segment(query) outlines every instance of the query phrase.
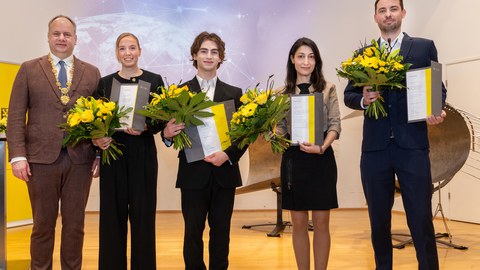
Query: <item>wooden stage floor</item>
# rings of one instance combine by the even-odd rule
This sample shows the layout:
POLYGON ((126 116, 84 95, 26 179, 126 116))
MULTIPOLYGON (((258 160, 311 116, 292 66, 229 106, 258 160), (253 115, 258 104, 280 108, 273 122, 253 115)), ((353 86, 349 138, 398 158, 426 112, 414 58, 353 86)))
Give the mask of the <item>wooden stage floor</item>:
MULTIPOLYGON (((281 237, 267 237, 266 233, 272 230, 273 226, 242 229, 243 225, 275 222, 276 212, 268 209, 268 211, 234 211, 232 222, 230 253, 230 269, 255 270, 287 270, 296 269, 295 260, 291 240, 291 230, 288 226, 281 237)), ((331 251, 328 270, 345 269, 351 270, 374 269, 373 252, 370 244, 368 219, 367 210, 338 209, 331 212, 331 223, 330 227, 332 240, 331 251)), ((453 238, 453 243, 468 247, 468 250, 460 250, 438 244, 440 266, 441 270, 480 269, 480 225, 451 221, 447 222, 453 238)), ((173 270, 178 269, 184 269, 182 254, 183 230, 183 220, 180 212, 158 212, 157 217, 157 269, 173 270)), ((26 269, 29 257, 29 237, 31 230, 31 226, 24 226, 7 230, 7 257, 9 270, 26 269)), ((98 249, 98 213, 88 213, 86 219, 85 238, 83 262, 83 269, 97 269, 98 249)), ((394 270, 408 270, 417 269, 414 249, 411 245, 401 249, 394 249, 394 270)), ((408 233, 404 213, 393 213, 392 233, 408 233)), ((54 257, 54 269, 60 269, 59 262, 59 248, 60 230, 57 230, 56 243, 54 257)), ((435 219, 435 230, 440 233, 445 232, 443 222, 439 219, 435 219)), ((290 220, 289 212, 284 210, 284 220, 290 220)), ((204 237, 206 244, 208 240, 208 225, 204 237)), ((207 263, 208 250, 205 259, 207 263)))

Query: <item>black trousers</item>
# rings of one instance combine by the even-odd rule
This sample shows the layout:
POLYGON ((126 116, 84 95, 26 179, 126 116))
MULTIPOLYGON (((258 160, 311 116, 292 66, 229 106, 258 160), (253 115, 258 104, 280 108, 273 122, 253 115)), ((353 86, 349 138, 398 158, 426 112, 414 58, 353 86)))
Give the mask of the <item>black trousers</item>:
POLYGON ((131 270, 156 270, 155 228, 157 177, 158 168, 155 145, 153 139, 125 135, 121 139, 123 155, 118 161, 111 160, 111 165, 101 165, 100 190, 99 270, 127 270, 127 248, 128 222, 130 222, 131 244, 131 270))
POLYGON ((206 267, 203 258, 204 243, 202 238, 207 218, 210 229, 209 236, 209 270, 224 270, 228 268, 228 261, 231 219, 234 202, 235 188, 222 188, 214 179, 210 179, 209 183, 205 188, 197 190, 182 188, 181 193, 182 212, 185 224, 184 245, 183 252, 186 270, 204 270, 206 267))

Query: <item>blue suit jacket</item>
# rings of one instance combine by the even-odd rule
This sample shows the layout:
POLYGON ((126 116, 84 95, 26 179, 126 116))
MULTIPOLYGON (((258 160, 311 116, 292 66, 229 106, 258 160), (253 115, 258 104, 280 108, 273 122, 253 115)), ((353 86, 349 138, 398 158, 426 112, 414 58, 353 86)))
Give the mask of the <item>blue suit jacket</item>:
MULTIPOLYGON (((388 115, 387 117, 377 119, 365 116, 364 119, 363 134, 362 151, 374 151, 386 149, 392 133, 397 144, 401 147, 409 149, 429 149, 427 125, 425 121, 412 123, 408 123, 407 102, 407 89, 400 89, 383 90, 382 95, 385 100, 384 105, 388 115)), ((405 33, 401 46, 400 53, 403 57, 405 63, 412 63, 411 69, 426 67, 431 65, 431 60, 438 61, 436 48, 433 41, 427 39, 410 37, 405 33)), ((349 81, 344 93, 344 102, 347 107, 358 110, 364 110, 361 106, 361 102, 363 90, 361 87, 353 87, 353 82, 349 81)), ((445 105, 446 93, 446 89, 442 82, 442 101, 445 105)), ((403 85, 407 84, 404 79, 403 85)))
MULTIPOLYGON (((176 186, 177 188, 198 189, 205 188, 211 177, 220 184, 219 185, 225 188, 234 188, 242 185, 238 161, 246 150, 247 146, 242 150, 238 149, 237 144, 234 143, 224 151, 228 156, 230 160, 218 167, 206 162, 202 160, 190 163, 187 163, 186 157, 183 150, 179 152, 179 165, 176 186)), ((240 98, 242 94, 242 90, 240 88, 229 85, 223 82, 218 79, 216 85, 214 96, 214 101, 219 102, 234 99, 236 110, 241 106, 240 98)), ((195 76, 194 78, 186 83, 192 92, 200 92, 201 88, 195 76)))

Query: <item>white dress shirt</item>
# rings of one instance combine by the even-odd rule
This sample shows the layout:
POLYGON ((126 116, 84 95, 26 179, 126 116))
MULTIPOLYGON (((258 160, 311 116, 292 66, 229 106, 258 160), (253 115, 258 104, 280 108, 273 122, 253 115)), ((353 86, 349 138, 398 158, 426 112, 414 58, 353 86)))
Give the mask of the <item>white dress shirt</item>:
POLYGON ((50 53, 50 57, 51 57, 56 70, 58 75, 60 71, 60 63, 59 65, 60 60, 63 60, 65 63, 66 72, 67 76, 67 81, 71 81, 72 78, 70 78, 71 72, 70 72, 73 67, 73 59, 74 61, 73 55, 71 55, 68 57, 64 59, 61 59, 54 55, 55 54, 50 53))
POLYGON ((202 78, 198 75, 196 75, 196 77, 199 83, 202 92, 206 92, 206 96, 211 100, 213 101, 214 97, 215 89, 217 80, 217 76, 209 80, 204 79, 202 78))

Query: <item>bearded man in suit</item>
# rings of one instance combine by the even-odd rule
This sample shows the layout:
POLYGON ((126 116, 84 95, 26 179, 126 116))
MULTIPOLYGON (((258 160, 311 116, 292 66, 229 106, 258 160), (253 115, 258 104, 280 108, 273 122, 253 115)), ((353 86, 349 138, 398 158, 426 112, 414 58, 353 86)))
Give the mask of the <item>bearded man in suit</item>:
MULTIPOLYGON (((209 269, 221 270, 228 269, 229 238, 231 217, 233 211, 235 188, 242 185, 238 162, 246 149, 239 150, 235 142, 224 151, 216 152, 199 161, 188 163, 184 151, 179 152, 179 164, 176 187, 181 189, 181 203, 185 226, 184 244, 183 251, 186 270, 196 270, 207 269, 203 260, 203 233, 207 216, 210 229, 209 252, 209 269)), ((197 69, 197 75, 191 80, 186 83, 190 91, 195 92, 205 91, 210 99, 216 102, 234 100, 236 109, 241 106, 240 99, 242 92, 240 88, 229 85, 218 79, 217 70, 225 58, 225 44, 219 36, 214 33, 202 32, 195 39, 191 47, 191 53, 193 64, 197 69)), ((169 140, 184 128, 184 124, 174 124, 174 118, 167 125, 162 133, 163 138, 169 140)))
MULTIPOLYGON (((409 123, 408 119, 406 89, 383 89, 382 95, 388 116, 377 119, 364 115, 362 151, 360 168, 363 188, 368 205, 371 229, 371 237, 375 255, 376 269, 392 269, 392 260, 393 255, 391 233, 391 211, 394 201, 395 175, 399 182, 408 225, 414 242, 419 269, 439 269, 438 258, 432 216, 431 200, 432 196, 432 180, 429 155, 429 148, 427 124, 434 125, 442 123, 446 115, 445 110, 439 115, 431 115, 427 117, 426 121, 409 123)), ((412 69, 430 66, 432 60, 437 61, 437 50, 432 40, 411 37, 401 31, 401 23, 406 14, 402 0, 376 0, 374 19, 382 33, 378 43, 391 51, 399 49, 399 53, 403 56, 404 62, 412 64, 412 69)), ((353 109, 364 110, 379 97, 379 93, 370 91, 371 86, 359 87, 354 87, 353 82, 349 82, 344 93, 345 105, 353 109)), ((445 105, 446 89, 442 85, 442 101, 445 105)))
POLYGON ((20 68, 13 85, 9 107, 9 121, 7 136, 10 162, 15 176, 26 182, 28 189, 33 215, 33 225, 30 249, 32 270, 43 269, 52 269, 52 258, 56 223, 61 200, 62 233, 60 253, 62 269, 81 269, 84 232, 84 215, 92 178, 98 175, 98 162, 91 141, 82 141, 74 147, 68 146, 62 148, 62 140, 66 134, 57 126, 66 121, 67 114, 80 96, 93 96, 100 79, 100 73, 97 68, 73 56, 73 51, 77 41, 75 21, 66 16, 60 15, 53 18, 48 25, 48 42, 50 50, 49 54, 23 63, 20 68))

